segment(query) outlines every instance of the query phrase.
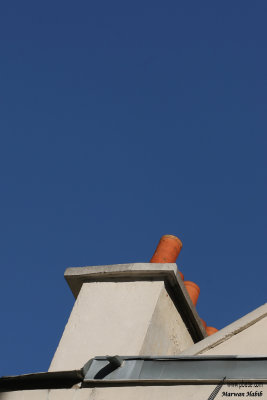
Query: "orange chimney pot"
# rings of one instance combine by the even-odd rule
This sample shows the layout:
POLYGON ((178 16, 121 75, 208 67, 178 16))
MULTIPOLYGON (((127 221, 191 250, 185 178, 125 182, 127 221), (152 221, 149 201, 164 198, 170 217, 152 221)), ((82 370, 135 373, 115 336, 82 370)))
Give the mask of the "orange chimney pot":
POLYGON ((214 327, 210 327, 209 325, 206 329, 207 336, 208 334, 209 336, 217 332, 219 330, 214 327))
POLYGON ((200 319, 205 329, 207 328, 207 324, 201 317, 200 319))
POLYGON ((184 281, 184 276, 182 272, 180 271, 178 271, 182 280, 184 281))
POLYGON ((186 288, 194 306, 196 306, 200 291, 200 290, 199 286, 195 283, 190 281, 184 281, 184 284, 186 288))
POLYGON ((150 261, 152 263, 175 263, 178 256, 180 252, 182 247, 182 243, 178 237, 171 235, 165 235, 163 236, 162 236, 154 253, 150 261))

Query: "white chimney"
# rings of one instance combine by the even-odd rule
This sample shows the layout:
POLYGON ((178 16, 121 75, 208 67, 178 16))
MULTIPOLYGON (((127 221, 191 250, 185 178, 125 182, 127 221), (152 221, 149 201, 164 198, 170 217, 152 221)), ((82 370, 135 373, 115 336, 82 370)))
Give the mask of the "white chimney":
POLYGON ((177 355, 206 336, 205 330, 185 287, 178 271, 176 264, 172 263, 163 264, 153 263, 137 263, 131 264, 70 268, 66 270, 65 277, 76 299, 74 306, 50 366, 49 371, 80 369, 90 358, 103 355, 177 355))

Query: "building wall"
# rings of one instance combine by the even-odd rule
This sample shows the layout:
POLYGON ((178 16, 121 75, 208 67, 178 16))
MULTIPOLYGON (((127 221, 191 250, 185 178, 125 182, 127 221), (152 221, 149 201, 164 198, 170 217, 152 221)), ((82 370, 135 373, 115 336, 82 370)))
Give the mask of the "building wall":
POLYGON ((177 355, 192 345, 193 341, 180 315, 169 296, 167 292, 163 281, 148 281, 138 282, 98 282, 84 283, 79 294, 50 367, 49 371, 80 369, 88 360, 96 356, 117 355, 177 355))
MULTIPOLYGON (((199 400, 207 400, 217 385, 180 385, 178 386, 166 386, 114 387, 86 389, 74 389, 42 390, 4 393, 0 393, 0 400, 118 400, 122 399, 133 400, 199 400)), ((260 387, 252 385, 252 387, 230 387, 223 385, 215 400, 230 398, 259 398, 263 400, 267 400, 267 385, 260 387), (251 392, 255 394, 253 395, 246 395, 251 392), (262 392, 261 397, 256 394, 262 392)))
POLYGON ((240 355, 259 355, 257 356, 267 355, 267 318, 265 317, 251 326, 244 330, 230 337, 221 343, 202 352, 199 354, 212 355, 220 355, 222 354, 227 355, 231 354, 240 355))
POLYGON ((267 356, 267 303, 258 308, 214 334, 195 344, 184 351, 183 351, 182 355, 197 355, 201 354, 206 355, 250 355, 267 356))

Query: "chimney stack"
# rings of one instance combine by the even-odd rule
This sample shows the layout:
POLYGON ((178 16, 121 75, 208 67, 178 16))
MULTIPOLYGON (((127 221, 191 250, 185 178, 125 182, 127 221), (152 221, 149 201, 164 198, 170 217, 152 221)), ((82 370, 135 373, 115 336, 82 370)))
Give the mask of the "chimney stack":
POLYGON ((74 268, 68 268, 65 273, 65 277, 76 299, 74 306, 53 359, 50 366, 49 371, 71 370, 79 369, 90 359, 96 356, 117 355, 148 355, 152 356, 161 355, 177 355, 206 336, 205 330, 185 288, 176 265, 175 261, 182 247, 181 241, 174 236, 165 235, 161 239, 150 263, 140 263, 74 268))

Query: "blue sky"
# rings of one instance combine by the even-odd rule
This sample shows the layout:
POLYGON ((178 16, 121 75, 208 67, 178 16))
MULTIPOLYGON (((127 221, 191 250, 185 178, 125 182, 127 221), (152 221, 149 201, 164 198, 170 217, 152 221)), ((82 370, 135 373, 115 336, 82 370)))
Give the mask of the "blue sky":
POLYGON ((265 1, 205 2, 153 1, 49 1, 43 2, 10 0, 0 2, 0 180, 1 184, 0 209, 1 320, 0 341, 1 360, 0 375, 17 374, 47 370, 71 310, 74 300, 63 276, 65 267, 149 261, 162 234, 177 234, 184 246, 177 262, 187 279, 197 283, 201 290, 197 308, 200 315, 209 325, 221 328, 266 302, 266 111, 267 54, 266 47, 266 28, 267 6, 265 1))

